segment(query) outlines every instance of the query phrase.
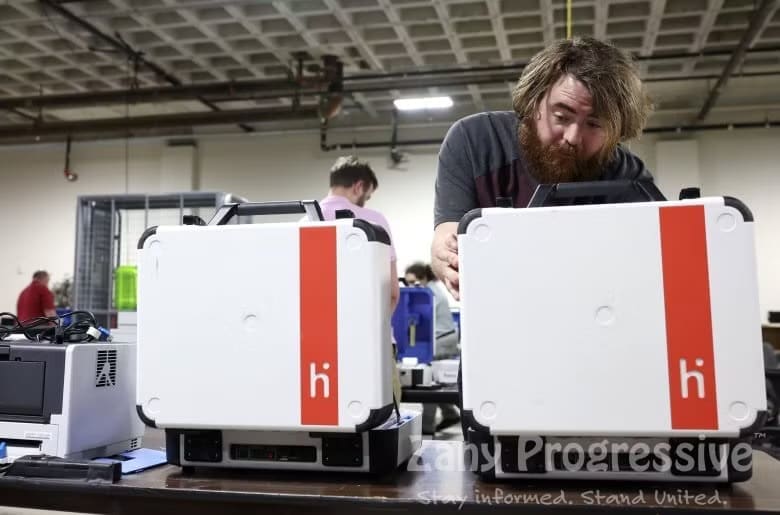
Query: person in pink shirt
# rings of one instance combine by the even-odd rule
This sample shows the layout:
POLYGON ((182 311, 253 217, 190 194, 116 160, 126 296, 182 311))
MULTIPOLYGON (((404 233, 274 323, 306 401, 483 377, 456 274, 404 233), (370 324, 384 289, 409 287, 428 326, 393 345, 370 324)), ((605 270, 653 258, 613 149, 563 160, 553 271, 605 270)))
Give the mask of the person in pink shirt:
POLYGON ((387 220, 380 212, 364 207, 378 187, 377 177, 367 162, 361 161, 353 156, 345 156, 338 159, 330 170, 330 188, 328 196, 320 201, 320 207, 325 220, 334 220, 338 210, 350 210, 355 217, 383 227, 390 237, 391 243, 390 275, 391 283, 391 311, 394 311, 400 295, 396 262, 396 254, 392 234, 387 220))

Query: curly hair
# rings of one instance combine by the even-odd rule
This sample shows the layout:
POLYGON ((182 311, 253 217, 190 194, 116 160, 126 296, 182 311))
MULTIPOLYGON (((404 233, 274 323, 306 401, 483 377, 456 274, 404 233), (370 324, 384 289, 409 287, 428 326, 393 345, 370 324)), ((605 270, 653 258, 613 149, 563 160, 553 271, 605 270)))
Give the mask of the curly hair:
POLYGON ((375 191, 378 187, 378 180, 375 173, 367 162, 358 159, 357 157, 349 155, 338 158, 330 170, 330 187, 339 186, 350 187, 357 182, 361 181, 368 185, 372 186, 375 191))
POLYGON ((562 76, 571 75, 584 84, 592 95, 594 113, 600 119, 607 134, 606 149, 612 148, 620 142, 639 136, 653 107, 641 81, 633 59, 629 55, 610 44, 593 38, 584 37, 558 41, 535 55, 526 66, 512 93, 513 107, 518 116, 531 118, 535 113, 542 99, 562 76))

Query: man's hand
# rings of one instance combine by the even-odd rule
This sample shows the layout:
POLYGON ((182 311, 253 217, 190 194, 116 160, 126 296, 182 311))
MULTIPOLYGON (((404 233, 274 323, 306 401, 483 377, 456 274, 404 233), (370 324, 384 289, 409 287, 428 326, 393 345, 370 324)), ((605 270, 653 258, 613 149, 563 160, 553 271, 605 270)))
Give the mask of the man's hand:
POLYGON ((431 250, 431 261, 434 274, 444 283, 455 299, 459 299, 459 283, 458 266, 457 237, 456 235, 458 222, 447 222, 439 225, 435 228, 434 237, 431 250))

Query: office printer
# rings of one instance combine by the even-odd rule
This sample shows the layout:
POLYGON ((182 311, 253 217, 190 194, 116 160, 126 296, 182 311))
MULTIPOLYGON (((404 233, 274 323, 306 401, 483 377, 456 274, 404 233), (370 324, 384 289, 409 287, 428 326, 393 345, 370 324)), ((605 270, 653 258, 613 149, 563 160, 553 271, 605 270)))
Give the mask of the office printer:
POLYGON ((136 346, 130 343, 80 343, 60 344, 24 340, 0 341, 0 441, 6 443, 8 459, 12 461, 21 456, 39 453, 66 458, 83 459, 113 455, 139 447, 144 428, 135 411, 135 390, 136 346))
POLYGON ((421 442, 421 415, 400 412, 393 398, 392 377, 394 366, 390 336, 390 295, 389 238, 381 228, 355 218, 323 221, 316 201, 226 205, 220 209, 208 225, 161 226, 147 230, 138 243, 138 413, 148 425, 165 429, 168 462, 188 468, 205 467, 340 471, 376 473, 393 471, 409 458, 421 442), (235 215, 276 215, 309 212, 308 221, 284 223, 229 224, 235 215))

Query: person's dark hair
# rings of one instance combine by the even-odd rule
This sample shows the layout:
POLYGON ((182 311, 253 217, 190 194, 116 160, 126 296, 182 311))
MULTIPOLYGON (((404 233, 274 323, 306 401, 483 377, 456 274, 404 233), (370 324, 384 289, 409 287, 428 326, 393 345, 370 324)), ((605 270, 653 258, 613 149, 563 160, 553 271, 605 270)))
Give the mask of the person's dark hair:
POLYGON ((592 95, 594 111, 604 124, 607 136, 606 149, 611 149, 621 141, 638 137, 643 129, 652 107, 651 102, 641 82, 636 64, 629 54, 608 43, 589 37, 577 38, 569 40, 560 40, 535 55, 525 67, 519 80, 513 91, 513 108, 518 115, 529 118, 535 114, 542 98, 563 75, 570 74, 585 85, 592 95))
POLYGON ((435 281, 436 279, 431 267, 427 264, 420 262, 416 262, 406 268, 405 274, 411 274, 420 279, 424 279, 428 281, 435 281))
POLYGON ((345 156, 339 158, 332 167, 330 173, 330 187, 340 186, 345 187, 350 187, 359 181, 372 186, 375 191, 378 187, 378 180, 375 174, 367 162, 359 160, 354 156, 345 156))
POLYGON ((39 270, 33 273, 33 280, 42 280, 46 278, 49 275, 47 271, 41 270, 39 270))

